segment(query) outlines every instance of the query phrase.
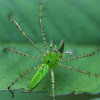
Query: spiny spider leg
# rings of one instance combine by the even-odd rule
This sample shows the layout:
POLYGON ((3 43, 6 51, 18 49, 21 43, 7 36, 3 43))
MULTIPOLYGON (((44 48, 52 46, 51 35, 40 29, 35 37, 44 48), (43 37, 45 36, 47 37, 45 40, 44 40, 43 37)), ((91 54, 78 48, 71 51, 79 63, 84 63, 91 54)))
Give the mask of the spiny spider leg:
POLYGON ((43 61, 43 59, 35 56, 24 53, 17 51, 13 49, 5 48, 5 50, 13 52, 21 55, 24 56, 31 58, 37 59, 38 60, 43 61))
POLYGON ((44 33, 43 29, 42 18, 43 8, 42 4, 43 4, 42 0, 40 0, 40 19, 39 20, 41 32, 44 45, 45 49, 47 53, 49 52, 48 49, 46 42, 45 34, 44 33))
POLYGON ((40 67, 40 65, 33 67, 30 69, 29 69, 21 75, 20 76, 20 77, 15 80, 15 81, 10 84, 12 85, 9 85, 8 89, 12 95, 13 98, 14 96, 14 94, 10 88, 19 80, 25 76, 27 74, 36 69, 40 67))
POLYGON ((50 50, 52 50, 53 41, 51 39, 50 44, 50 50))
POLYGON ((74 71, 81 73, 86 74, 90 76, 90 75, 98 77, 100 77, 100 74, 96 74, 85 71, 72 67, 66 65, 58 64, 60 66, 74 71))
POLYGON ((70 61, 76 59, 87 57, 93 56, 94 55, 98 52, 100 52, 100 49, 97 50, 89 54, 79 56, 75 57, 68 58, 66 59, 61 59, 60 62, 65 61, 70 61))
POLYGON ((10 15, 9 17, 16 25, 19 29, 22 34, 34 47, 44 56, 45 54, 34 42, 30 39, 28 35, 26 35, 26 34, 19 25, 10 15))
POLYGON ((52 89, 52 94, 53 100, 57 100, 55 98, 55 85, 54 87, 55 81, 54 76, 54 72, 55 71, 51 70, 51 77, 52 89))

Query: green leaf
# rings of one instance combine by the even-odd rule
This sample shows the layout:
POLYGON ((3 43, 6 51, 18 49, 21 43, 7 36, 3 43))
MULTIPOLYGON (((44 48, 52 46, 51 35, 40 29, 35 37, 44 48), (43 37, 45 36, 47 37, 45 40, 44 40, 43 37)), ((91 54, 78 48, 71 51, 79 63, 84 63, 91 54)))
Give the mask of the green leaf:
MULTIPOLYGON (((63 68, 59 66, 56 66, 58 67, 54 69, 55 77, 55 94, 57 95, 68 94, 74 91, 75 91, 75 94, 79 93, 86 92, 94 94, 100 92, 99 84, 100 82, 100 78, 98 77, 86 75, 63 68)), ((1 55, 2 55, 0 59, 1 59, 0 66, 1 66, 0 69, 0 90, 7 90, 7 87, 15 80, 24 72, 28 69, 36 66, 42 63, 40 61, 18 55, 11 52, 8 53, 3 51, 4 47, 5 48, 4 44, 1 44, 0 49, 1 55)), ((82 58, 80 59, 62 63, 62 64, 71 66, 75 68, 82 69, 80 70, 87 71, 92 73, 99 74, 100 73, 99 69, 100 61, 99 62, 100 57, 100 53, 97 53, 97 54, 91 57, 86 58, 82 58)), ((16 48, 16 50, 39 56, 40 57, 41 57, 41 53, 40 55, 37 50, 33 49, 33 47, 25 43, 8 43, 10 44, 6 44, 5 43, 6 47, 13 48, 11 47, 16 48)), ((78 50, 76 51, 76 55, 80 55, 90 53, 95 50, 96 50, 96 47, 92 45, 91 47, 90 45, 86 46, 69 44, 66 43, 65 50, 70 49, 71 47, 72 51, 78 50)), ((46 75, 44 79, 42 81, 33 91, 48 91, 51 96, 51 79, 50 70, 46 75)), ((18 89, 28 87, 29 84, 36 71, 33 71, 20 80, 15 84, 12 87, 12 89, 18 89)), ((41 48, 43 48, 43 45, 39 43, 40 44, 36 44, 41 48)), ((69 57, 67 56, 69 55, 65 55, 65 58, 69 57)), ((74 54, 70 56, 75 56, 75 54, 74 54)))
MULTIPOLYGON (((28 69, 42 63, 39 61, 21 56, 10 52, 8 53, 3 51, 3 49, 7 47, 10 48, 14 48, 14 49, 41 57, 41 54, 37 53, 39 52, 31 46, 24 41, 26 41, 14 24, 12 23, 8 17, 10 13, 14 19, 19 23, 24 31, 30 36, 32 40, 36 42, 39 47, 44 51, 44 49, 41 37, 39 23, 39 13, 40 1, 35 0, 25 1, 21 0, 13 1, 6 0, 5 4, 4 0, 0 0, 0 8, 1 6, 0 13, 0 66, 0 90, 7 90, 7 87, 24 72, 28 69)), ((93 1, 89 0, 65 0, 53 0, 47 1, 43 0, 43 7, 48 9, 44 11, 43 15, 48 17, 43 17, 44 32, 45 32, 46 37, 48 44, 50 40, 54 40, 54 44, 58 45, 62 39, 66 41, 65 46, 65 51, 69 49, 72 49, 75 54, 71 56, 80 55, 90 53, 98 48, 97 47, 98 42, 100 39, 100 27, 99 29, 100 24, 99 1, 97 0, 93 1)), ((100 92, 100 78, 97 78, 93 76, 90 76, 86 75, 76 72, 65 69, 58 66, 55 70, 54 68, 55 76, 55 91, 56 95, 68 94, 72 92, 73 91, 75 91, 75 93, 80 93, 85 92, 94 94, 100 92)), ((100 73, 99 69, 100 63, 99 58, 100 60, 100 53, 98 53, 92 57, 80 59, 68 62, 62 63, 85 71, 98 74, 100 73)), ((34 90, 35 91, 48 91, 51 96, 51 85, 50 70, 44 79, 34 90)), ((34 71, 26 76, 22 79, 17 82, 12 88, 13 89, 18 89, 22 88, 27 87, 30 81, 34 75, 36 71, 34 71)), ((65 58, 70 57, 70 56, 66 55, 65 58)))

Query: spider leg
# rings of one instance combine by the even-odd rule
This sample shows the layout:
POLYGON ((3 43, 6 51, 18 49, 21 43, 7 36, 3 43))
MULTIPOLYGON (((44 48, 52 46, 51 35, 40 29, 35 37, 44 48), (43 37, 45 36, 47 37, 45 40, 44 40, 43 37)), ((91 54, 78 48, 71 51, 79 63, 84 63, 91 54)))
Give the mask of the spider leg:
POLYGON ((90 76, 90 75, 98 77, 100 77, 100 74, 96 74, 85 71, 72 67, 66 65, 58 64, 60 66, 74 71, 85 74, 90 76))
POLYGON ((48 49, 46 42, 45 34, 44 33, 43 29, 42 16, 43 12, 43 8, 42 4, 43 4, 42 0, 40 0, 40 16, 39 20, 40 26, 42 37, 42 38, 46 52, 48 53, 49 52, 48 49))
POLYGON ((12 85, 9 85, 8 90, 12 95, 13 98, 14 96, 14 91, 13 93, 11 89, 10 89, 16 82, 22 78, 27 74, 36 69, 40 67, 41 66, 37 66, 35 67, 31 67, 33 68, 29 69, 26 71, 21 75, 20 76, 20 77, 15 80, 15 81, 10 84, 12 85))
POLYGON ((53 42, 51 39, 50 44, 50 49, 52 52, 52 48, 53 42))
POLYGON ((9 17, 16 25, 19 29, 22 34, 34 47, 44 56, 45 54, 34 42, 30 39, 28 35, 26 35, 26 34, 19 25, 10 15, 9 17))
POLYGON ((54 83, 55 85, 54 76, 54 72, 55 71, 51 70, 51 77, 52 89, 52 94, 53 100, 57 100, 55 98, 55 88, 54 83))
POLYGON ((35 56, 24 53, 23 53, 19 51, 17 51, 13 49, 5 48, 6 51, 10 51, 21 55, 24 56, 31 58, 33 58, 38 60, 43 61, 43 59, 35 56))
POLYGON ((76 59, 87 57, 93 56, 94 55, 98 52, 100 52, 100 49, 97 49, 97 50, 89 54, 78 56, 65 59, 61 59, 60 62, 65 61, 70 61, 76 59))

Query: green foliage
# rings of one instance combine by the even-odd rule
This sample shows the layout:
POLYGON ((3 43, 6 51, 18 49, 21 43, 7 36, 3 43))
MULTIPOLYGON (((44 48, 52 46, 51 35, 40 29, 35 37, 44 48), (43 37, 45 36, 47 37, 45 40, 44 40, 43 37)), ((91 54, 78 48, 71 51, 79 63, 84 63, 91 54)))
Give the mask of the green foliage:
MULTIPOLYGON (((95 78, 97 77, 85 75, 80 73, 65 69, 58 66, 58 67, 54 69, 55 75, 55 91, 56 95, 67 94, 71 93, 71 92, 75 91, 75 93, 79 93, 86 92, 94 94, 100 92, 99 84, 100 82, 100 78, 95 78)), ((4 44, 1 44, 0 44, 1 46, 0 51, 2 55, 0 59, 1 59, 0 76, 0 90, 7 90, 7 87, 17 78, 25 71, 33 66, 35 66, 41 64, 41 62, 40 61, 29 58, 24 57, 10 52, 8 53, 3 51, 4 47, 5 47, 4 44)), ((99 59, 100 59, 99 53, 98 53, 92 57, 80 59, 67 62, 65 62, 65 64, 86 71, 93 73, 99 74, 100 73, 99 68, 100 63, 99 59)), ((72 50, 76 52, 76 54, 76 55, 80 55, 89 53, 97 49, 96 48, 95 46, 84 46, 69 44, 65 44, 68 46, 65 46, 65 50, 72 48, 72 50), (76 50, 78 51, 75 51, 76 50)), ((8 47, 11 47, 18 48, 19 51, 26 52, 30 54, 36 54, 36 55, 41 57, 41 55, 31 46, 25 43, 21 44, 22 43, 12 43, 8 44, 5 44, 8 47)), ((51 96, 51 83, 50 72, 48 72, 43 80, 33 91, 48 91, 51 96)), ((27 87, 30 82, 36 71, 33 71, 20 80, 13 86, 12 85, 12 89, 18 89, 27 87)), ((36 44, 39 46, 43 49, 43 45, 41 44, 36 44)), ((65 58, 70 56, 66 55, 65 58)), ((71 56, 76 56, 74 55, 71 56)))
MULTIPOLYGON (((17 78, 24 72, 28 69, 34 66, 41 64, 41 62, 40 61, 24 57, 10 52, 8 53, 3 50, 5 47, 11 48, 37 56, 41 57, 41 54, 38 53, 38 51, 28 44, 26 43, 24 38, 19 32, 19 31, 13 23, 9 20, 8 15, 11 14, 17 22, 19 22, 24 31, 30 36, 32 40, 36 42, 39 47, 43 50, 45 50, 44 49, 41 37, 39 23, 39 9, 40 5, 39 0, 31 0, 27 1, 19 0, 16 1, 12 0, 13 1, 6 0, 6 4, 3 0, 0 0, 0 8, 1 6, 0 13, 0 66, 0 90, 7 90, 7 87, 17 78)), ((43 14, 48 17, 43 17, 44 30, 48 44, 49 40, 53 40, 58 45, 62 39, 65 39, 65 51, 69 49, 71 49, 76 53, 72 55, 66 55, 65 58, 73 56, 87 54, 92 52, 96 50, 97 48, 96 46, 98 41, 100 40, 100 31, 99 27, 100 23, 99 12, 99 1, 97 0, 91 2, 91 0, 79 0, 81 1, 75 0, 52 0, 45 2, 47 0, 44 0, 44 2, 43 6, 48 8, 43 14), (82 44, 79 45, 74 43, 82 43, 82 44), (90 43, 90 44, 90 45, 85 44, 84 43, 90 43), (92 44, 91 43, 95 43, 95 45, 92 44)), ((90 76, 86 75, 76 72, 65 69, 58 66, 54 71, 55 73, 55 91, 56 95, 68 94, 74 91, 75 91, 76 94, 79 93, 85 92, 94 94, 100 92, 100 78, 97 78, 93 76, 90 76)), ((100 53, 98 53, 92 57, 80 59, 63 63, 63 64, 71 66, 86 71, 93 73, 99 74, 100 72, 100 53)), ((51 96, 51 83, 50 72, 48 72, 46 76, 43 80, 33 91, 48 91, 51 96)), ((13 86, 12 85, 12 89, 17 89, 29 87, 28 86, 32 78, 37 70, 35 70, 20 80, 13 86)))
MULTIPOLYGON (((44 31, 47 37, 48 43, 52 38, 57 37, 55 40, 56 41, 62 40, 62 39, 66 40, 67 43, 73 42, 80 43, 95 43, 99 41, 100 39, 100 27, 99 29, 100 21, 100 15, 99 10, 100 8, 99 3, 100 1, 96 0, 83 0, 59 0, 43 0, 43 8, 44 6, 43 19, 44 31), (44 9, 47 8, 46 10, 44 9)), ((19 35, 19 32, 15 25, 9 20, 8 15, 11 14, 16 21, 21 25, 23 30, 35 41, 36 41, 38 40, 36 39, 41 37, 40 34, 39 22, 40 6, 40 0, 24 0, 26 1, 20 0, 12 0, 11 2, 8 0, 6 0, 6 4, 4 1, 5 0, 0 0, 0 41, 17 41, 17 42, 25 40, 24 37, 19 35), (1 34, 5 34, 4 36, 1 34)), ((41 42, 41 39, 37 41, 40 42, 41 42)))

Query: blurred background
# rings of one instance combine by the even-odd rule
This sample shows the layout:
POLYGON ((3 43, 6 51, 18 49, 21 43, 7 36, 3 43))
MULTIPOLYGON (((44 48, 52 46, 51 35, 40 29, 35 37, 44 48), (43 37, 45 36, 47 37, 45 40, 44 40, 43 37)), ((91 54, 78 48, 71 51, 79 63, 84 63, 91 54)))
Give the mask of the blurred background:
MULTIPOLYGON (((95 43, 97 44, 100 40, 100 16, 99 5, 100 1, 96 0, 95 1, 93 0, 79 0, 81 1, 75 0, 64 0, 60 1, 60 0, 55 1, 51 0, 43 0, 43 17, 44 31, 48 42, 49 41, 52 39, 54 39, 54 41, 58 41, 63 39, 67 41, 65 42, 72 43, 95 43)), ((40 0, 28 0, 30 1, 24 0, 26 1, 20 0, 6 0, 6 2, 2 0, 0 0, 0 41, 2 42, 9 41, 13 41, 13 42, 17 41, 21 41, 25 40, 23 36, 19 34, 17 34, 19 31, 14 24, 10 21, 8 16, 11 15, 12 15, 15 20, 20 24, 25 32, 35 41, 37 41, 37 39, 41 37, 40 32, 39 24, 40 4, 40 0)))
MULTIPOLYGON (((87 47, 91 46, 96 48, 98 47, 96 46, 100 44, 100 1, 98 0, 43 0, 43 22, 44 30, 47 42, 49 43, 50 40, 53 40, 54 44, 59 44, 61 40, 65 40, 65 43, 74 46, 77 44, 82 46, 83 45, 88 45, 87 47)), ((5 59, 7 59, 5 55, 5 58, 4 55, 5 53, 1 50, 6 47, 15 47, 22 43, 23 43, 25 47, 26 42, 25 38, 21 35, 19 31, 15 25, 9 18, 9 14, 10 15, 19 23, 22 28, 32 40, 36 43, 42 43, 42 41, 39 23, 40 5, 40 0, 0 0, 0 57, 0 65, 5 66, 5 67, 1 69, 0 75, 2 76, 2 71, 6 69, 7 65, 5 65, 5 59)), ((27 100, 35 99, 36 100, 44 99, 48 100, 52 100, 52 98, 48 97, 46 93, 28 93, 23 94, 19 93, 21 91, 16 91, 16 94, 14 99, 13 100, 18 100, 22 99, 27 100)), ((85 93, 77 95, 73 95, 73 93, 69 95, 59 96, 57 96, 57 100, 81 100, 100 100, 98 99, 93 99, 100 97, 100 95, 99 94, 95 95, 87 94, 85 93)), ((4 100, 8 99, 8 100, 12 99, 10 93, 7 91, 3 91, 1 92, 0 93, 0 97, 4 100)), ((2 82, 2 78, 0 81, 2 82)))

